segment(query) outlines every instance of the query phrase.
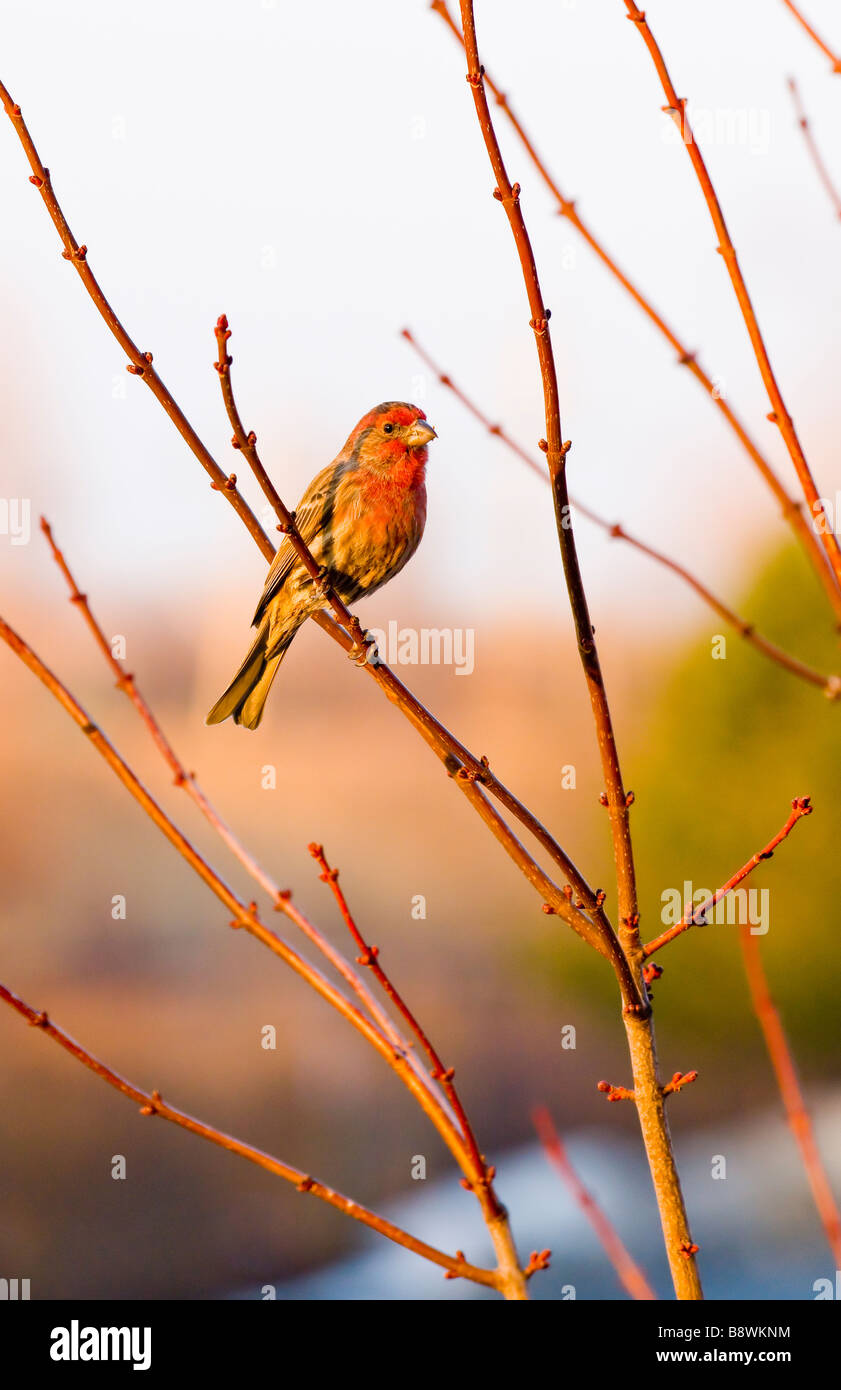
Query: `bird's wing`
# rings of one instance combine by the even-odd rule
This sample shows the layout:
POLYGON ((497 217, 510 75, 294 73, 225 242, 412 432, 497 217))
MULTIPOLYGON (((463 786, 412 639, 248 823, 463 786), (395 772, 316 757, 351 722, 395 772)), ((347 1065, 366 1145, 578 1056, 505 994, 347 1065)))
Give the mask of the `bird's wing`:
MULTIPOLYGON (((304 493, 295 511, 296 525, 303 540, 313 552, 315 559, 322 563, 321 545, 314 545, 323 529, 331 527, 335 493, 342 471, 341 466, 333 462, 317 474, 304 493)), ((278 594, 292 571, 300 565, 300 561, 288 537, 279 547, 269 569, 264 589, 257 607, 252 625, 258 624, 272 599, 278 594)))

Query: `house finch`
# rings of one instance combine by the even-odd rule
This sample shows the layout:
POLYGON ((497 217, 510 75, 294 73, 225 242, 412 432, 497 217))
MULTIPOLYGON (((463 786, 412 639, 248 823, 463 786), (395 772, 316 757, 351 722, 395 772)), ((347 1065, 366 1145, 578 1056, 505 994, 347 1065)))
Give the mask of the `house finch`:
MULTIPOLYGON (((405 402, 386 402, 374 408, 360 420, 335 460, 313 478, 296 509, 296 526, 335 591, 347 605, 376 590, 401 570, 416 550, 423 533, 426 516, 425 468, 428 442, 437 436, 420 409, 405 402)), ((233 681, 208 714, 206 722, 214 725, 233 715, 234 722, 254 730, 260 722, 268 692, 282 658, 304 620, 327 604, 287 539, 280 546, 272 562, 253 621, 258 633, 233 681)))

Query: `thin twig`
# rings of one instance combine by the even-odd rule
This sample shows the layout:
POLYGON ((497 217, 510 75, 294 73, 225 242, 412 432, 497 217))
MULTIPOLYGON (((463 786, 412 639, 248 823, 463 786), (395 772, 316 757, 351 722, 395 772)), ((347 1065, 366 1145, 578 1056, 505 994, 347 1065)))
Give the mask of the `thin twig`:
POLYGON ((829 58, 834 73, 841 73, 841 59, 820 36, 795 4, 790 0, 782 0, 786 7, 818 47, 829 58))
MULTIPOLYGON (((438 1131, 471 1184, 482 1180, 458 1131, 434 1086, 425 1074, 419 1075, 401 1051, 395 1049, 379 1028, 307 961, 261 921, 255 904, 244 904, 176 826, 142 784, 122 757, 69 691, 18 634, 0 617, 0 637, 49 691, 85 735, 122 783, 165 837, 233 916, 232 926, 243 928, 286 963, 369 1042, 403 1082, 438 1131)), ((477 1188, 477 1196, 482 1200, 481 1190, 477 1188)))
POLYGON ((747 923, 740 928, 739 939, 753 1007, 764 1036, 766 1046, 776 1077, 790 1129, 798 1146, 816 1207, 834 1258, 836 1268, 841 1268, 841 1215, 819 1152, 792 1056, 779 1013, 772 999, 761 958, 759 938, 752 934, 747 923))
POLYGON ((479 60, 472 0, 461 0, 462 27, 468 64, 468 80, 485 146, 496 182, 494 194, 506 213, 520 262, 531 316, 530 323, 538 355, 544 399, 546 439, 540 443, 546 455, 555 508, 556 525, 578 645, 596 726, 603 773, 605 779, 617 872, 620 920, 627 924, 636 916, 636 889, 630 837, 627 795, 624 788, 611 718, 570 521, 566 474, 566 457, 569 447, 562 439, 558 386, 549 321, 550 313, 544 304, 536 263, 520 204, 520 187, 509 180, 492 121, 479 60))
MULTIPOLYGON (((432 748, 451 777, 463 770, 467 776, 455 781, 477 810, 482 810, 484 798, 474 795, 473 778, 481 782, 532 835, 563 871, 583 903, 585 912, 574 908, 550 879, 548 896, 553 910, 597 949, 610 951, 613 932, 597 893, 543 824, 492 772, 486 758, 476 757, 420 703, 384 662, 363 661, 362 666, 432 748)), ((86 247, 79 247, 56 198, 47 170, 43 165, 18 107, 0 82, 0 96, 33 171, 32 176, 65 248, 63 255, 72 262, 96 308, 130 360, 129 370, 144 378, 193 453, 212 478, 212 486, 225 495, 268 561, 275 553, 272 543, 236 488, 236 474, 224 475, 151 365, 150 355, 138 351, 88 267, 86 247)), ((361 625, 324 581, 323 575, 296 529, 292 515, 275 492, 273 504, 280 519, 279 527, 289 538, 309 573, 317 580, 339 621, 320 610, 312 619, 348 653, 358 657, 363 645, 361 625)), ((506 849, 514 837, 500 817, 482 816, 506 849)), ((535 860, 524 852, 516 862, 537 868, 535 860)), ((641 1006, 640 996, 631 992, 625 1004, 641 1006)))
POLYGON ((87 595, 81 592, 63 554, 55 540, 49 523, 42 516, 41 525, 53 557, 70 590, 70 600, 82 615, 97 645, 115 676, 117 686, 130 700, 172 772, 175 785, 185 790, 242 866, 270 897, 275 910, 281 912, 300 929, 345 980, 361 1000, 368 1013, 396 1048, 406 1049, 407 1044, 365 985, 364 981, 345 958, 313 923, 293 904, 288 890, 283 890, 240 841, 199 786, 195 773, 188 771, 172 747, 150 707, 138 688, 134 675, 128 672, 114 655, 105 635, 93 613, 87 595))
POLYGON ((499 1288, 497 1271, 483 1269, 446 1254, 418 1239, 382 1217, 303 1172, 189 1115, 165 1102, 157 1091, 147 1092, 122 1077, 84 1048, 51 1020, 45 1012, 36 1011, 4 985, 0 983, 0 998, 105 1082, 140 1106, 142 1115, 159 1117, 253 1163, 292 1184, 301 1192, 317 1197, 389 1239, 448 1271, 451 1277, 462 1277, 488 1287, 499 1288))
POLYGON ((792 809, 784 824, 761 850, 757 852, 702 904, 695 908, 689 907, 679 922, 658 937, 646 943, 643 949, 645 957, 649 957, 694 925, 706 926, 706 917, 719 901, 735 888, 762 862, 771 858, 776 848, 791 832, 798 821, 811 814, 813 809, 810 796, 795 798, 792 802, 792 809))
MULTIPOLYGON (((534 167, 557 204, 558 213, 572 225, 603 264, 675 351, 678 364, 686 368, 718 409, 756 467, 778 503, 782 516, 791 526, 809 556, 832 605, 837 619, 841 622, 841 593, 815 531, 803 512, 803 504, 790 496, 769 462, 714 382, 698 362, 698 355, 680 339, 662 315, 607 251, 602 242, 580 216, 576 201, 565 196, 511 105, 510 99, 486 71, 484 75, 485 83, 517 135, 534 167)), ((459 45, 463 46, 463 37, 444 0, 433 0, 431 7, 443 20, 459 45)))
POLYGON ((145 382, 211 479, 211 486, 226 497, 268 560, 273 557, 274 547, 255 516, 237 490, 235 475, 226 476, 203 443, 153 366, 152 352, 141 352, 123 326, 103 292, 87 261, 87 246, 77 243, 54 193, 48 169, 43 165, 18 105, 14 103, 6 87, 0 82, 0 98, 18 136, 32 170, 30 181, 38 190, 62 242, 64 258, 74 267, 96 308, 129 360, 128 371, 145 382))
POLYGON ((629 17, 639 32, 650 54, 667 100, 666 112, 675 122, 699 183, 718 238, 717 250, 724 260, 752 346, 771 407, 768 418, 779 427, 810 509, 812 522, 829 561, 837 584, 841 590, 841 550, 837 537, 832 530, 796 430, 780 390, 718 198, 686 112, 687 99, 678 97, 661 51, 643 13, 632 0, 624 0, 629 17))
POLYGON ((532 1120, 547 1157, 556 1169, 593 1228, 622 1284, 634 1300, 656 1300, 656 1296, 645 1275, 629 1253, 614 1227, 580 1179, 568 1156, 566 1149, 554 1125, 548 1107, 538 1107, 532 1111, 532 1120))
POLYGON ((549 322, 550 313, 544 305, 536 265, 521 207, 519 185, 509 180, 491 117, 478 50, 472 0, 460 0, 461 23, 471 91, 480 129, 496 183, 494 193, 506 212, 519 258, 529 304, 543 387, 546 438, 539 446, 545 451, 552 485, 556 525, 581 661, 590 697, 606 790, 603 796, 610 815, 618 894, 620 946, 646 1006, 642 1011, 624 1006, 623 1015, 634 1074, 636 1105, 659 1210, 667 1256, 677 1297, 685 1300, 703 1297, 694 1256, 697 1248, 692 1240, 664 1108, 648 1002, 643 979, 636 882, 629 818, 632 794, 625 792, 612 723, 570 521, 565 462, 570 444, 562 442, 558 388, 549 322))
POLYGON ((815 140, 810 123, 805 111, 795 79, 790 76, 786 82, 792 98, 798 124, 803 134, 803 138, 820 180, 834 208, 836 217, 841 219, 841 195, 835 185, 815 140))
MULTIPOLYGON (((788 654, 757 632, 753 624, 747 622, 720 600, 683 565, 633 536, 620 523, 611 523, 590 508, 575 500, 570 493, 570 501, 575 510, 611 537, 625 542, 673 572, 695 591, 704 602, 748 643, 766 657, 801 679, 820 688, 828 699, 837 700, 841 695, 841 677, 834 675, 827 676, 788 654)), ((497 438, 546 483, 546 470, 498 423, 494 423, 436 362, 418 342, 410 330, 405 327, 400 333, 415 352, 437 376, 442 385, 452 392, 465 408, 490 434, 497 438)))
POLYGON ((419 1042, 431 1062, 433 1079, 440 1083, 448 1097, 459 1122, 465 1141, 470 1149, 477 1167, 485 1171, 488 1183, 492 1181, 495 1170, 486 1164, 465 1111, 453 1083, 455 1068, 447 1068, 425 1031, 380 964, 378 947, 367 943, 360 932, 338 880, 339 870, 328 863, 323 846, 314 843, 309 845, 309 851, 321 869, 321 879, 330 887, 343 919, 360 953, 358 963, 370 969, 380 985, 419 1042))
POLYGON ((227 415, 233 430, 232 447, 240 451, 248 463, 267 500, 274 510, 280 522, 285 524, 287 517, 284 505, 260 459, 256 446, 257 438, 255 431, 245 431, 234 396, 230 372, 233 359, 227 352, 227 343, 231 336, 227 318, 223 313, 218 319, 215 329, 218 351, 218 358, 214 366, 219 375, 220 385, 227 415))

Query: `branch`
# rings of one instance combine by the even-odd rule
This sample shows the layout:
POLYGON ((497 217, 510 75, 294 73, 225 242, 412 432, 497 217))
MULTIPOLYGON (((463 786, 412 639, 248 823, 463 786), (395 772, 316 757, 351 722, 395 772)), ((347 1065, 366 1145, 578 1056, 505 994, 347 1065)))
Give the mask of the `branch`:
POLYGON ((841 219, 841 197, 833 181, 814 138, 810 124, 803 105, 795 79, 789 76, 787 83, 792 99, 799 127, 801 128, 806 146, 821 181, 828 196, 834 207, 836 217, 841 219))
POLYGON ((835 1261, 836 1268, 841 1268, 841 1217, 819 1152, 791 1053, 779 1013, 771 997, 761 958, 759 938, 753 935, 747 925, 743 925, 738 934, 752 1002, 776 1077, 790 1129, 798 1146, 816 1207, 835 1261))
MULTIPOLYGON (((716 406, 758 470, 780 506, 782 516, 791 526, 810 558, 832 605, 837 619, 841 622, 841 592, 827 563, 827 558, 814 530, 802 511, 802 503, 791 498, 769 462, 709 376, 701 367, 694 352, 682 341, 650 301, 622 270, 578 212, 576 202, 565 196, 536 149, 532 140, 512 108, 508 97, 486 71, 484 81, 518 137, 537 172, 557 204, 559 214, 570 222, 603 264, 674 350, 679 364, 686 367, 716 406)), ((431 8, 440 15, 459 45, 463 47, 463 35, 448 10, 445 0, 433 0, 431 8)))
POLYGON ((460 0, 469 82, 481 132, 496 182, 494 194, 506 212, 520 262, 531 315, 530 326, 533 332, 540 366, 544 400, 546 440, 542 441, 553 491, 557 531, 580 656, 591 701, 607 794, 617 873, 620 920, 627 933, 634 933, 637 913, 635 876, 631 846, 627 797, 624 789, 612 723, 570 521, 566 476, 566 457, 569 445, 563 444, 556 370, 549 323, 550 313, 544 304, 535 260, 520 203, 520 187, 509 180, 492 121, 479 60, 472 0, 460 0))
MULTIPOLYGON (((477 758, 420 703, 384 662, 363 661, 362 666, 435 752, 449 774, 478 811, 483 812, 486 799, 477 793, 473 783, 479 780, 534 837, 560 867, 579 896, 589 917, 571 906, 560 889, 544 876, 549 889, 543 895, 561 918, 604 954, 612 953, 614 935, 597 894, 540 820, 492 773, 486 758, 477 758)), ((237 490, 235 473, 226 478, 152 367, 149 355, 139 353, 89 269, 85 249, 78 246, 53 191, 49 176, 39 156, 19 109, 0 82, 0 96, 33 171, 32 181, 38 188, 64 246, 64 255, 75 267, 98 312, 130 359, 129 371, 142 376, 212 480, 212 486, 226 496, 267 560, 274 558, 274 546, 237 490)), ((339 622, 320 611, 312 617, 347 653, 358 655, 363 644, 360 623, 324 582, 323 575, 295 528, 293 515, 274 492, 279 528, 287 535, 309 573, 315 577, 339 622)), ((510 854, 511 843, 517 843, 505 823, 495 813, 482 815, 489 827, 510 854)), ((513 856, 520 866, 529 865, 532 882, 539 880, 540 869, 521 846, 522 854, 513 856)), ((639 991, 625 997, 626 1007, 643 1007, 639 991)))
POLYGON ((0 98, 17 134, 32 169, 30 181, 38 190, 64 247, 62 255, 74 267, 96 308, 129 360, 128 371, 143 380, 211 479, 211 486, 226 497, 267 559, 272 560, 274 547, 245 501, 237 491, 235 476, 226 477, 193 428, 153 366, 151 352, 141 352, 125 329, 105 296, 88 263, 86 246, 76 241, 53 190, 49 171, 42 163, 17 103, 13 102, 8 90, 0 82, 0 98))
POLYGON ((227 318, 223 313, 216 322, 215 333, 219 356, 214 365, 219 375, 220 385, 227 415, 233 430, 232 447, 240 451, 248 463, 267 500, 274 510, 282 527, 288 524, 289 516, 284 505, 260 459, 256 446, 257 437, 254 431, 246 432, 241 420, 234 396, 230 372, 233 360, 227 351, 227 343, 231 336, 227 318))
POLYGON ((358 928, 343 891, 338 883, 339 871, 329 865, 322 845, 314 843, 307 847, 321 870, 321 880, 330 887, 346 926, 361 953, 357 959, 359 964, 370 969, 381 987, 392 1002, 427 1055, 432 1065, 432 1078, 441 1084, 456 1114, 465 1140, 472 1154, 477 1168, 485 1172, 488 1185, 492 1182, 495 1170, 486 1164, 453 1083, 455 1069, 446 1067, 424 1030, 387 975, 379 961, 379 947, 367 944, 358 928))
MULTIPOLYGON (((328 1003, 370 1043, 402 1081, 444 1140, 471 1185, 481 1179, 459 1133, 426 1075, 419 1075, 403 1053, 395 1048, 377 1027, 317 970, 260 920, 254 903, 246 906, 195 849, 144 787, 125 761, 67 689, 14 630, 0 617, 0 637, 49 691, 92 744, 118 778, 169 842, 232 915, 232 926, 244 929, 280 958, 328 1003)), ((477 1189, 477 1197, 482 1198, 481 1189, 477 1189)))
MULTIPOLYGON (((837 700, 841 695, 841 677, 834 675, 827 676, 794 658, 758 633, 755 628, 722 602, 699 580, 678 562, 644 543, 627 532, 621 524, 609 522, 590 508, 578 502, 570 494, 570 503, 583 516, 611 537, 625 542, 682 578, 722 620, 735 629, 740 636, 763 655, 799 678, 821 689, 828 699, 837 700)), ((495 423, 457 386, 449 375, 443 372, 433 358, 417 341, 409 329, 403 328, 401 335, 438 378, 489 433, 497 438, 546 482, 546 471, 507 432, 501 424, 495 423)))
POLYGON ((625 0, 628 16, 635 25, 649 51, 667 100, 665 110, 675 122, 699 183, 718 238, 717 250, 724 260, 754 352, 771 407, 768 418, 779 427, 811 511, 812 520, 841 591, 841 550, 838 539, 832 531, 793 422, 778 385, 752 303, 724 217, 723 212, 686 112, 687 99, 678 97, 661 52, 642 12, 632 0, 625 0))
POLYGON ((807 33, 813 41, 829 59, 832 64, 832 72, 841 74, 841 57, 837 56, 833 51, 818 34, 797 7, 791 0, 782 0, 786 7, 807 33))
POLYGON ((407 1044, 346 959, 305 915, 292 904, 290 892, 283 890, 242 844, 201 789, 193 772, 188 772, 164 734, 151 709, 138 688, 135 679, 113 655, 111 648, 91 609, 87 595, 81 592, 62 552, 56 543, 49 523, 42 516, 41 525, 54 558, 70 589, 70 600, 82 615, 97 645, 115 676, 117 688, 129 698, 172 772, 175 785, 185 790, 211 825, 247 872, 268 894, 275 910, 282 913, 300 929, 345 980, 361 1000, 370 1016, 393 1045, 402 1050, 407 1044))
POLYGON ((538 1107, 532 1113, 532 1119, 547 1157, 557 1171, 590 1222, 622 1284, 634 1300, 656 1300, 656 1296, 643 1272, 630 1255, 614 1227, 581 1181, 572 1164, 546 1107, 538 1107))
POLYGON ((496 1169, 486 1162, 453 1082, 455 1068, 447 1068, 422 1027, 379 963, 379 947, 365 943, 338 882, 339 871, 330 867, 322 845, 310 844, 309 850, 321 869, 321 880, 329 885, 345 923, 361 954, 358 958, 359 963, 371 969, 380 985, 398 1010, 430 1059, 433 1079, 441 1084, 457 1118, 466 1147, 481 1178, 473 1183, 462 1177, 462 1186, 476 1193, 482 1205, 498 1257, 501 1287, 519 1291, 521 1281, 525 1281, 539 1268, 546 1268, 550 1251, 543 1251, 543 1263, 534 1267, 534 1255, 525 1270, 521 1268, 504 1211, 492 1187, 496 1169))
POLYGON ((562 441, 557 381, 549 323, 550 315, 543 302, 537 270, 519 199, 520 189, 508 177, 491 117, 478 52, 472 0, 459 0, 470 87, 482 136, 496 182, 495 195, 505 210, 517 250, 531 313, 543 387, 546 439, 539 444, 546 454, 552 487, 557 530, 581 661, 591 702, 606 789, 602 796, 610 814, 619 903, 619 939, 623 954, 646 1007, 637 1012, 625 1006, 624 1021, 634 1074, 636 1103, 663 1230, 665 1246, 676 1294, 681 1299, 700 1299, 702 1295, 686 1211, 668 1129, 643 976, 634 861, 630 836, 629 809, 633 799, 624 787, 612 723, 570 521, 565 462, 570 445, 562 441))
POLYGON ((811 800, 809 796, 796 798, 792 802, 792 810, 785 822, 764 848, 756 853, 723 885, 701 905, 686 912, 681 920, 667 931, 646 944, 643 949, 645 957, 649 957, 694 925, 706 926, 706 915, 724 897, 753 872, 760 863, 772 857, 776 848, 790 833, 799 820, 812 813, 811 800))
POLYGON ((46 1013, 36 1011, 1 983, 0 998, 105 1082, 138 1104, 142 1115, 162 1118, 220 1147, 238 1155, 296 1186, 299 1191, 317 1197, 396 1243, 447 1270, 451 1277, 463 1277, 487 1287, 499 1288, 496 1272, 471 1265, 463 1259, 451 1257, 421 1241, 387 1220, 308 1175, 164 1102, 157 1090, 149 1093, 120 1076, 79 1044, 48 1018, 46 1013))

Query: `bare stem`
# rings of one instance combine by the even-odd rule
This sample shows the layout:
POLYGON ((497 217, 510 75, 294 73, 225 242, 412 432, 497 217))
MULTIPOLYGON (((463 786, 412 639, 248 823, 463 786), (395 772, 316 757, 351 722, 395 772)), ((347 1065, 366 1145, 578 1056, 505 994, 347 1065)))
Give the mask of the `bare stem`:
MULTIPOLYGON (((504 1208, 499 1201, 493 1187, 496 1168, 486 1162, 454 1084, 455 1069, 446 1067, 427 1034, 386 973, 379 960, 379 948, 366 942, 359 929, 338 881, 339 871, 328 864, 323 846, 313 843, 308 848, 321 869, 321 879, 330 887, 346 926, 361 953, 358 962, 369 968, 426 1053, 432 1065, 432 1078, 440 1084, 449 1100, 475 1167, 482 1177, 472 1188, 480 1203, 495 1246, 511 1298, 525 1296, 526 1276, 519 1263, 504 1208)), ((464 1186, 469 1185, 466 1179, 461 1179, 464 1186)))
POLYGON ((130 700, 172 773, 175 784, 187 793, 241 865, 269 896, 275 909, 295 924, 337 971, 360 999, 369 1015, 397 1049, 405 1049, 407 1044, 385 1011, 381 1009, 358 973, 317 927, 292 903, 290 891, 282 889, 241 842, 200 787, 194 772, 189 772, 176 753, 139 688, 134 675, 128 672, 115 656, 91 608, 88 596, 80 591, 63 553, 58 547, 49 523, 42 516, 41 528, 47 539, 52 555, 70 590, 70 600, 82 615, 98 647, 115 676, 117 686, 130 700))
POLYGON ((523 274, 543 386, 546 438, 540 444, 546 455, 553 492, 556 523, 571 609, 595 724, 613 840, 619 907, 619 941, 633 980, 640 987, 644 1008, 622 1008, 634 1072, 636 1102, 665 1237, 666 1250, 676 1294, 684 1300, 703 1297, 694 1258, 697 1247, 692 1242, 665 1114, 658 1074, 653 1030, 643 977, 634 863, 628 814, 633 798, 624 788, 615 737, 572 531, 566 480, 566 461, 569 445, 562 442, 558 388, 549 322, 550 314, 543 302, 536 264, 521 207, 519 185, 509 180, 490 113, 478 51, 472 0, 460 0, 462 30, 470 85, 478 121, 496 183, 494 195, 501 202, 509 222, 523 274))
MULTIPOLYGON (((841 695, 841 677, 833 674, 828 676, 810 667, 775 645, 756 631, 754 625, 743 619, 714 595, 704 584, 683 565, 633 536, 619 523, 612 523, 570 495, 570 501, 575 510, 613 539, 623 541, 677 575, 725 622, 735 630, 749 645, 773 662, 804 681, 821 689, 828 699, 837 700, 841 695)), ((502 443, 546 483, 546 470, 498 423, 494 423, 436 362, 418 342, 409 329, 403 329, 401 335, 444 385, 485 429, 502 443)))
POLYGON ((559 1174, 589 1221, 600 1241, 623 1286, 634 1300, 656 1300, 656 1296, 644 1273, 630 1255, 615 1228, 580 1179, 570 1159, 546 1106, 533 1110, 533 1122, 547 1157, 559 1174))
POLYGON ((472 1188, 482 1178, 441 1096, 425 1072, 418 1073, 402 1051, 395 1048, 378 1027, 307 961, 260 920, 255 903, 244 904, 176 826, 142 784, 125 761, 69 691, 18 634, 0 617, 0 637, 42 683, 59 703, 164 836, 232 915, 232 926, 242 928, 279 957, 368 1041, 404 1084, 442 1137, 472 1188))
POLYGON ((739 939, 753 1007, 764 1036, 766 1047, 774 1070, 789 1126, 799 1149, 813 1198, 837 1267, 841 1269, 841 1216, 818 1147, 780 1015, 771 996, 761 957, 759 938, 751 933, 749 923, 740 927, 739 939))
POLYGON ((805 111, 796 81, 793 77, 789 77, 787 83, 795 110, 798 124, 802 132, 804 141, 819 178, 834 208, 836 218, 841 219, 841 196, 832 178, 814 137, 810 123, 805 111))
POLYGON ((105 1082, 140 1106, 141 1115, 159 1117, 251 1162, 296 1186, 299 1191, 318 1198, 398 1244, 446 1270, 450 1277, 463 1277, 478 1284, 502 1290, 502 1282, 498 1271, 479 1268, 458 1257, 452 1257, 421 1241, 384 1218, 301 1171, 189 1115, 165 1102, 157 1091, 147 1092, 123 1078, 79 1044, 50 1019, 46 1013, 34 1009, 4 985, 0 983, 0 998, 105 1082))
POLYGON ((837 585, 841 592, 841 548, 828 519, 796 430, 780 390, 720 204, 686 111, 687 99, 678 97, 664 59, 644 14, 632 0, 625 0, 628 16, 637 28, 650 54, 667 100, 665 110, 674 120, 693 167, 718 238, 717 250, 724 260, 751 343, 771 407, 768 418, 779 427, 810 509, 812 524, 825 551, 837 585))
POLYGON ((790 833, 798 821, 812 813, 811 799, 807 796, 793 799, 791 812, 783 825, 763 848, 757 852, 702 904, 695 908, 690 905, 679 922, 643 947, 644 957, 649 957, 694 925, 706 925, 707 914, 714 909, 717 903, 742 882, 762 862, 771 858, 776 848, 790 833))
MULTIPOLYGON (((572 225, 608 271, 674 350, 678 364, 687 369, 719 411, 754 464, 779 505, 782 516, 791 526, 810 559, 832 605, 837 620, 841 625, 841 593, 815 531, 803 512, 803 504, 790 496, 767 459, 707 372, 701 366, 697 353, 686 345, 648 298, 623 270, 606 249, 602 241, 580 215, 576 201, 566 196, 544 162, 507 95, 485 70, 484 81, 521 143, 538 174, 556 202, 559 214, 572 225)), ((463 37, 444 0, 433 0, 431 7, 444 21, 449 31, 461 47, 463 37)))
POLYGON ((798 7, 790 0, 782 0, 786 7, 806 32, 815 44, 829 59, 832 64, 833 73, 841 73, 841 58, 833 50, 820 36, 814 28, 807 20, 798 7))

